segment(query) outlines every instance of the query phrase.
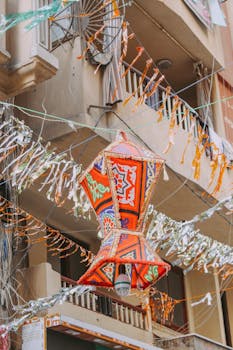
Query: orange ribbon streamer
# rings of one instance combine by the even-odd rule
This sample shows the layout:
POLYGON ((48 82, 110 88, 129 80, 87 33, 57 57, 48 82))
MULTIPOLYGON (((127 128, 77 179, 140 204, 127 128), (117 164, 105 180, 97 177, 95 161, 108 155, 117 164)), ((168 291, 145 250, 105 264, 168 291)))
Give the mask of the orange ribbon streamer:
POLYGON ((102 32, 104 29, 106 25, 104 24, 102 27, 91 36, 88 38, 87 43, 87 48, 83 51, 82 55, 78 56, 77 55, 77 59, 83 59, 88 50, 90 50, 91 45, 98 37, 102 32))
POLYGON ((154 60, 150 59, 146 61, 146 65, 143 72, 141 77, 140 77, 138 86, 136 90, 128 97, 124 100, 123 105, 125 106, 132 98, 133 97, 140 91, 140 87, 142 86, 147 74, 147 73, 151 66, 153 62, 153 61, 154 60))
POLYGON ((117 3, 116 0, 112 0, 112 4, 114 15, 113 17, 119 17, 120 15, 120 11, 117 3))
POLYGON ((137 52, 138 52, 136 56, 133 60, 129 65, 126 70, 122 75, 122 78, 124 78, 128 73, 133 66, 138 60, 142 55, 144 51, 144 47, 136 47, 137 52))
POLYGON ((154 81, 157 77, 159 73, 159 69, 158 68, 154 68, 154 73, 145 87, 143 93, 138 99, 135 104, 137 106, 141 105, 143 103, 148 91, 148 90, 154 81))
POLYGON ((199 132, 199 138, 198 142, 196 146, 195 156, 192 162, 192 165, 194 169, 194 178, 195 180, 199 180, 200 176, 200 166, 201 158, 204 152, 207 145, 208 145, 207 141, 204 145, 202 145, 202 141, 207 138, 208 138, 208 134, 207 136, 200 127, 198 128, 199 132))
POLYGON ((153 87, 146 95, 147 98, 151 97, 156 91, 159 86, 164 79, 164 75, 162 75, 156 82, 153 87))
POLYGON ((215 194, 219 192, 222 185, 223 177, 228 164, 227 159, 225 155, 226 154, 221 154, 221 160, 219 174, 218 178, 217 183, 213 192, 212 195, 217 195, 215 194))

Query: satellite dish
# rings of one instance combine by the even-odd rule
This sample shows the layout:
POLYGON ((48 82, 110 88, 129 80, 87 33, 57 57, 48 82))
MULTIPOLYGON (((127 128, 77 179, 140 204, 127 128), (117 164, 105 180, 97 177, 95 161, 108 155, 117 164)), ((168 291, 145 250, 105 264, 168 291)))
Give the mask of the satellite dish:
MULTIPOLYGON (((121 30, 125 15, 125 11, 126 5, 125 0, 116 0, 112 1, 108 0, 81 0, 67 6, 55 16, 53 18, 50 25, 52 42, 53 42, 52 51, 65 42, 80 36, 81 38, 83 52, 87 51, 87 56, 93 64, 107 65, 111 60, 115 42, 121 35, 121 30)), ((129 5, 130 1, 126 4, 129 5)))

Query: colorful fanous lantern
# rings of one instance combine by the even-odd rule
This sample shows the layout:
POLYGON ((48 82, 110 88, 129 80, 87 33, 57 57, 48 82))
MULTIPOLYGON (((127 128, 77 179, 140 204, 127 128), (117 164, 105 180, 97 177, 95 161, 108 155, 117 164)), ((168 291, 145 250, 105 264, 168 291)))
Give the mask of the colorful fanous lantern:
POLYGON ((153 251, 143 235, 145 227, 145 217, 151 196, 163 165, 163 160, 156 156, 152 152, 137 145, 127 140, 125 134, 121 132, 118 139, 101 152, 80 178, 80 183, 88 197, 96 214, 104 237, 99 251, 87 272, 79 279, 78 284, 92 285, 110 288, 115 287, 116 292, 122 296, 127 295, 132 288, 144 289, 154 283, 168 271, 170 267, 153 251))

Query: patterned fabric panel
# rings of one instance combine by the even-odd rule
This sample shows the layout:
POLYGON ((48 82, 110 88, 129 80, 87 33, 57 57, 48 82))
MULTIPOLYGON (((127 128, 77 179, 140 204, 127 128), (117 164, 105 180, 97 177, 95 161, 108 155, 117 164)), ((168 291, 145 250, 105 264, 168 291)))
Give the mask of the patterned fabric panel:
POLYGON ((97 215, 102 212, 106 208, 110 208, 113 204, 110 186, 108 176, 106 175, 101 174, 101 172, 94 167, 86 174, 86 176, 80 184, 81 184, 87 195, 97 215))
POLYGON ((116 228, 116 223, 115 212, 113 206, 109 206, 111 207, 105 208, 100 212, 99 213, 99 220, 102 232, 104 233, 104 237, 109 233, 115 228, 116 228))
POLYGON ((157 279, 165 274, 170 268, 168 264, 162 261, 158 255, 152 252, 146 240, 143 236, 122 233, 119 240, 117 236, 109 235, 103 242, 99 252, 89 270, 80 278, 79 283, 83 284, 104 286, 105 287, 114 287, 114 282, 119 274, 119 265, 123 263, 126 267, 126 271, 131 280, 131 288, 139 288, 144 289, 156 282, 157 279))
POLYGON ((155 180, 160 171, 161 166, 158 162, 157 167, 154 162, 137 161, 132 159, 112 158, 111 159, 112 169, 115 185, 115 192, 116 190, 119 206, 119 211, 121 219, 122 228, 133 230, 139 229, 138 222, 141 215, 143 215, 147 207, 147 203, 154 185, 155 185, 155 180))

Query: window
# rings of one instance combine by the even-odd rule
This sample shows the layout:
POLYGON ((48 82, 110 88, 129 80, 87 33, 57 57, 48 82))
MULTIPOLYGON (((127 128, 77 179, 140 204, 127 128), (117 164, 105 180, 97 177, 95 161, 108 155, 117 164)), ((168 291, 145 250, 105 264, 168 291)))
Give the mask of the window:
POLYGON ((223 314, 224 325, 226 338, 226 343, 228 346, 232 346, 231 336, 231 332, 229 316, 228 312, 227 301, 227 297, 226 292, 223 292, 221 298, 223 314))
MULTIPOLYGON (((55 15, 52 21, 44 21, 39 25, 38 30, 38 39, 39 45, 49 51, 53 50, 65 42, 72 39, 74 37, 75 29, 77 26, 77 22, 73 14, 77 9, 78 3, 74 3, 67 6, 55 15)), ((36 8, 40 8, 44 6, 48 6, 53 0, 36 0, 36 8)))
MULTIPOLYGON (((172 267, 167 276, 163 277, 162 279, 157 282, 156 287, 158 291, 166 293, 170 297, 177 300, 183 299, 185 298, 184 283, 183 270, 177 267, 172 267)), ((165 325, 172 328, 176 330, 179 328, 184 326, 187 321, 186 311, 186 307, 185 302, 176 305, 174 309, 174 316, 171 322, 170 320, 165 321, 165 325)), ((163 320, 161 316, 160 307, 156 307, 156 303, 153 302, 153 296, 151 301, 152 309, 152 316, 153 320, 159 323, 163 323, 163 320)))
POLYGON ((75 9, 77 4, 74 3, 65 7, 64 9, 60 11, 54 16, 54 20, 50 22, 50 38, 51 44, 50 42, 51 48, 52 50, 56 48, 66 41, 72 39, 74 34, 74 30, 76 22, 74 18, 73 13, 75 9))

